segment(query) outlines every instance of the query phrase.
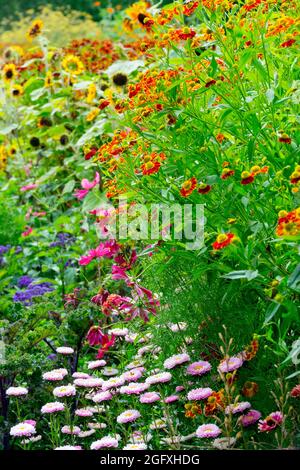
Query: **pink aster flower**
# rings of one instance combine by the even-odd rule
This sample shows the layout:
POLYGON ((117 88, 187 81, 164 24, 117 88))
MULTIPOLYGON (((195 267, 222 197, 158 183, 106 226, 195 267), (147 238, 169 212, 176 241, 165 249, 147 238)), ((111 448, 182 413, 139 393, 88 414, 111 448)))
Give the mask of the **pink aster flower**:
POLYGON ((35 420, 24 420, 23 423, 30 424, 35 427, 36 427, 36 423, 37 424, 35 420))
POLYGON ((145 450, 147 449, 147 445, 145 443, 141 443, 133 444, 135 443, 130 444, 130 443, 123 447, 123 450, 145 450))
POLYGON ((66 355, 70 355, 74 353, 74 349, 70 347, 58 347, 56 350, 57 353, 59 354, 66 355))
POLYGON ((185 390, 185 387, 183 386, 177 386, 175 389, 176 392, 178 393, 185 390))
POLYGON ((123 377, 121 376, 117 376, 119 377, 114 377, 108 380, 103 382, 102 386, 102 390, 104 391, 124 385, 125 381, 123 377))
POLYGON ((229 413, 235 414, 244 412, 246 409, 251 408, 251 404, 248 402, 239 402, 232 404, 228 405, 225 409, 225 414, 231 414, 229 413))
POLYGON ((10 435, 14 437, 32 436, 32 435, 36 433, 36 429, 35 428, 32 424, 26 423, 22 422, 24 423, 20 423, 14 426, 10 429, 10 435))
POLYGON ((78 435, 81 431, 81 429, 77 426, 70 426, 66 425, 61 428, 61 432, 64 434, 73 435, 78 435))
POLYGON ((28 389, 24 387, 9 387, 6 391, 6 395, 9 396, 13 396, 17 397, 27 395, 28 393, 28 389))
POLYGON ((206 361, 199 361, 191 364, 187 367, 186 373, 193 376, 202 375, 210 371, 212 367, 210 363, 206 361))
POLYGON ((120 393, 123 394, 129 395, 134 394, 138 395, 146 390, 150 387, 150 385, 146 383, 140 383, 132 382, 127 385, 120 388, 120 393))
POLYGON ((54 388, 53 393, 54 396, 59 398, 64 397, 68 397, 77 395, 76 394, 76 390, 74 386, 70 385, 65 385, 67 386, 63 386, 54 388))
POLYGON ((258 428, 260 432, 269 432, 274 429, 279 425, 281 425, 281 424, 283 420, 283 416, 281 412, 277 411, 272 413, 263 420, 259 420, 258 428))
POLYGON ((64 379, 64 377, 61 373, 54 370, 54 371, 45 372, 42 376, 43 378, 43 380, 52 381, 60 381, 64 379))
POLYGON ((97 388, 101 387, 103 383, 103 379, 99 378, 88 377, 90 378, 82 379, 76 379, 74 380, 74 384, 79 387, 86 388, 97 388))
POLYGON ((30 184, 24 186, 20 188, 20 191, 24 192, 27 191, 35 189, 39 186, 38 185, 34 183, 30 183, 30 184))
POLYGON ((206 424, 199 426, 197 430, 196 431, 196 436, 199 438, 214 438, 221 434, 222 431, 221 430, 217 425, 213 424, 206 424))
POLYGON ((160 400, 160 396, 159 393, 155 392, 147 392, 140 396, 139 401, 144 404, 150 404, 160 400))
POLYGON ((151 385, 159 383, 164 383, 169 382, 172 378, 172 377, 171 373, 167 372, 163 372, 151 376, 146 379, 146 383, 151 385))
POLYGON ((138 380, 142 377, 143 372, 139 368, 133 369, 122 374, 125 381, 130 382, 134 382, 138 380))
POLYGON ((243 363, 243 361, 241 357, 233 356, 223 360, 220 364, 218 368, 219 371, 223 373, 231 372, 241 367, 243 363))
POLYGON ((179 396, 177 395, 171 395, 167 397, 164 400, 165 403, 169 404, 175 402, 179 400, 179 396))
POLYGON ((61 446, 54 449, 55 450, 69 451, 72 450, 82 450, 82 447, 81 446, 77 446, 65 445, 66 446, 61 446))
POLYGON ((61 411, 64 411, 65 407, 63 403, 59 402, 52 402, 45 404, 41 409, 41 413, 44 414, 49 414, 61 411))
POLYGON ((89 370, 93 370, 101 367, 103 367, 108 363, 104 360, 98 360, 94 361, 90 361, 88 364, 88 368, 89 370))
POLYGON ((104 401, 109 401, 113 397, 112 393, 108 390, 106 391, 97 393, 92 399, 94 403, 100 403, 104 401))
POLYGON ((208 387, 204 388, 200 388, 194 389, 189 392, 188 393, 188 397, 187 395, 188 400, 202 400, 208 398, 212 393, 212 389, 208 387))
POLYGON ((110 436, 106 436, 92 443, 90 449, 93 450, 99 450, 105 448, 117 448, 118 446, 118 441, 117 439, 110 436))
POLYGON ((83 409, 78 409, 75 411, 75 415, 79 417, 89 417, 93 416, 93 412, 92 411, 88 409, 82 408, 83 409))
POLYGON ((86 379, 90 378, 90 375, 86 373, 80 372, 74 372, 72 375, 73 378, 76 379, 86 379))
POLYGON ((125 411, 118 416, 117 418, 117 422, 120 424, 130 423, 133 422, 138 419, 141 415, 139 411, 134 409, 130 409, 126 411, 125 411))
POLYGON ((174 355, 164 361, 164 367, 167 369, 171 369, 186 362, 190 361, 190 357, 188 354, 184 353, 182 354, 174 355))
POLYGON ((247 414, 242 415, 239 419, 243 427, 247 427, 251 425, 256 423, 261 417, 261 413, 259 411, 252 409, 245 413, 247 414))

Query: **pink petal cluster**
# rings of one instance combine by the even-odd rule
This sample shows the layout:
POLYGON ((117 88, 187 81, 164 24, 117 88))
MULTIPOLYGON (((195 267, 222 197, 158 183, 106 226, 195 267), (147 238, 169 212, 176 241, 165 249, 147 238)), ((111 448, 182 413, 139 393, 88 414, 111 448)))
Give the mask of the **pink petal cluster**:
POLYGON ((184 353, 182 354, 174 355, 164 361, 164 367, 167 369, 172 369, 178 365, 180 365, 186 362, 190 361, 190 357, 188 354, 184 353))
POLYGON ((187 395, 188 400, 202 400, 208 398, 212 393, 212 389, 208 387, 204 387, 206 388, 200 388, 194 389, 189 392, 188 393, 188 397, 187 395))
POLYGON ((243 427, 247 427, 251 425, 256 423, 261 417, 261 413, 259 411, 252 409, 245 414, 240 417, 240 421, 243 427))
POLYGON ((66 385, 66 386, 57 387, 53 390, 53 394, 54 396, 59 398, 66 397, 75 396, 76 394, 76 390, 74 386, 70 385, 66 385))
POLYGON ((84 199, 91 189, 93 189, 100 181, 100 176, 98 172, 96 172, 95 175, 95 177, 93 181, 90 181, 86 179, 82 179, 81 183, 81 187, 84 189, 79 189, 75 191, 74 195, 77 199, 81 200, 84 199))
POLYGON ((193 376, 202 375, 210 371, 212 367, 210 363, 206 361, 199 361, 191 364, 187 367, 186 373, 193 376))
POLYGON ((44 414, 48 414, 57 412, 62 411, 64 411, 65 408, 63 403, 59 402, 52 402, 45 404, 41 409, 41 413, 44 414))
POLYGON ((13 396, 17 397, 27 395, 28 393, 28 389, 24 387, 9 387, 6 391, 6 395, 9 396, 13 396))
POLYGON ((10 430, 10 434, 12 437, 16 437, 31 436, 36 433, 36 430, 34 425, 24 422, 23 422, 13 426, 10 430))
POLYGON ((221 434, 222 431, 221 430, 217 425, 213 424, 205 424, 200 426, 199 426, 196 431, 196 436, 199 438, 214 438, 221 434))
POLYGON ((153 385, 153 384, 164 383, 169 382, 172 378, 172 377, 171 373, 167 372, 162 372, 148 377, 145 382, 148 384, 153 385))
POLYGON ((224 373, 231 372, 239 368, 243 365, 243 359, 237 356, 233 356, 223 360, 219 365, 218 370, 222 373, 224 373))
POLYGON ((141 415, 139 411, 134 409, 130 409, 126 411, 125 411, 122 413, 117 417, 117 421, 119 424, 123 424, 133 422, 138 419, 141 415))
POLYGON ((117 439, 110 436, 106 436, 92 443, 90 449, 93 450, 99 450, 103 448, 117 448, 118 446, 118 441, 117 439))
POLYGON ((159 393, 155 392, 147 392, 140 396, 139 401, 144 404, 150 404, 160 400, 160 396, 159 393))
POLYGON ((100 243, 97 248, 93 249, 89 251, 88 255, 82 256, 79 261, 80 266, 81 265, 87 265, 93 260, 96 258, 100 258, 104 257, 107 258, 111 258, 119 251, 120 247, 116 241, 114 240, 108 240, 108 241, 100 243))

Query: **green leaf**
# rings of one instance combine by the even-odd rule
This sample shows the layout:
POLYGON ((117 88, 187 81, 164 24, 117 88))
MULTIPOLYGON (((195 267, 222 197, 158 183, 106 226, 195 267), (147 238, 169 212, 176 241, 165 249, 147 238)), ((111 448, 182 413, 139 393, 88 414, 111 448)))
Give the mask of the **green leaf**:
POLYGON ((240 270, 238 271, 234 271, 222 276, 223 278, 235 280, 238 279, 246 279, 249 281, 253 279, 254 279, 260 275, 258 271, 256 269, 255 271, 251 270, 240 270))
POLYGON ((62 194, 64 194, 71 193, 73 190, 75 186, 75 180, 71 180, 67 183, 66 183, 62 192, 62 194))
POLYGON ((88 212, 97 208, 106 203, 107 203, 107 199, 105 195, 106 194, 101 194, 97 188, 97 192, 95 191, 90 191, 86 197, 84 199, 82 209, 83 212, 88 212))
POLYGON ((294 290, 299 290, 300 278, 300 265, 299 263, 291 275, 289 276, 287 284, 288 286, 289 287, 294 290))
POLYGON ((5 135, 9 134, 12 131, 18 128, 18 125, 16 124, 12 124, 2 127, 0 127, 0 134, 5 135))
POLYGON ((264 324, 267 324, 275 315, 281 306, 281 304, 277 303, 276 304, 272 303, 271 303, 267 309, 266 313, 265 318, 264 324))

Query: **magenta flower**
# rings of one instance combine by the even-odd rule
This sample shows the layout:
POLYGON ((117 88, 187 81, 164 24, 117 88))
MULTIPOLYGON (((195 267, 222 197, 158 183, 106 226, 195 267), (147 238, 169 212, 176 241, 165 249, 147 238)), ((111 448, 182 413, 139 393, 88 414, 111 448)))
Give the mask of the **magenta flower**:
POLYGON ((171 395, 167 397, 164 400, 164 402, 168 404, 173 403, 179 400, 180 397, 177 395, 171 395))
POLYGON ((89 192, 92 189, 100 182, 100 176, 98 172, 96 172, 94 180, 91 183, 90 181, 86 179, 82 179, 81 183, 81 187, 84 189, 79 189, 75 191, 74 195, 77 199, 82 200, 89 192))
POLYGON ((242 415, 239 419, 243 427, 247 427, 251 425, 256 423, 261 417, 261 413, 259 411, 252 409, 245 413, 247 414, 242 415))
POLYGON ((35 189, 39 186, 38 185, 34 183, 30 183, 30 184, 24 186, 20 188, 20 191, 24 192, 27 191, 35 189))
POLYGON ((239 402, 232 404, 228 405, 225 409, 225 414, 235 414, 244 412, 246 409, 251 408, 251 404, 248 402, 239 402))
POLYGON ((272 413, 263 420, 259 420, 258 428, 260 432, 269 432, 274 429, 278 426, 282 424, 283 418, 283 416, 281 412, 277 411, 272 413))
POLYGON ((87 265, 93 260, 96 258, 100 258, 103 257, 107 258, 111 258, 119 251, 120 247, 116 241, 114 240, 108 240, 110 241, 103 242, 99 244, 96 248, 89 251, 88 255, 82 256, 79 261, 80 266, 81 265, 87 265))
POLYGON ((103 336, 100 326, 92 326, 89 330, 87 334, 86 338, 90 346, 96 346, 100 344, 103 336))

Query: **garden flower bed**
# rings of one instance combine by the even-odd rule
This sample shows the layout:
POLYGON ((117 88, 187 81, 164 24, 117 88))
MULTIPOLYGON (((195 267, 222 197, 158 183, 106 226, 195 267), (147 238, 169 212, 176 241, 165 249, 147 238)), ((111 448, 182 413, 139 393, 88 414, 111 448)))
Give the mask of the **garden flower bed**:
POLYGON ((299 109, 298 2, 257 1, 175 1, 163 6, 142 0, 122 10, 103 10, 99 38, 78 37, 58 48, 47 39, 47 24, 35 17, 23 42, 2 46, 0 149, 0 398, 0 433, 2 449, 27 450, 157 450, 296 449, 299 445, 300 266, 299 261, 300 214, 299 109))

